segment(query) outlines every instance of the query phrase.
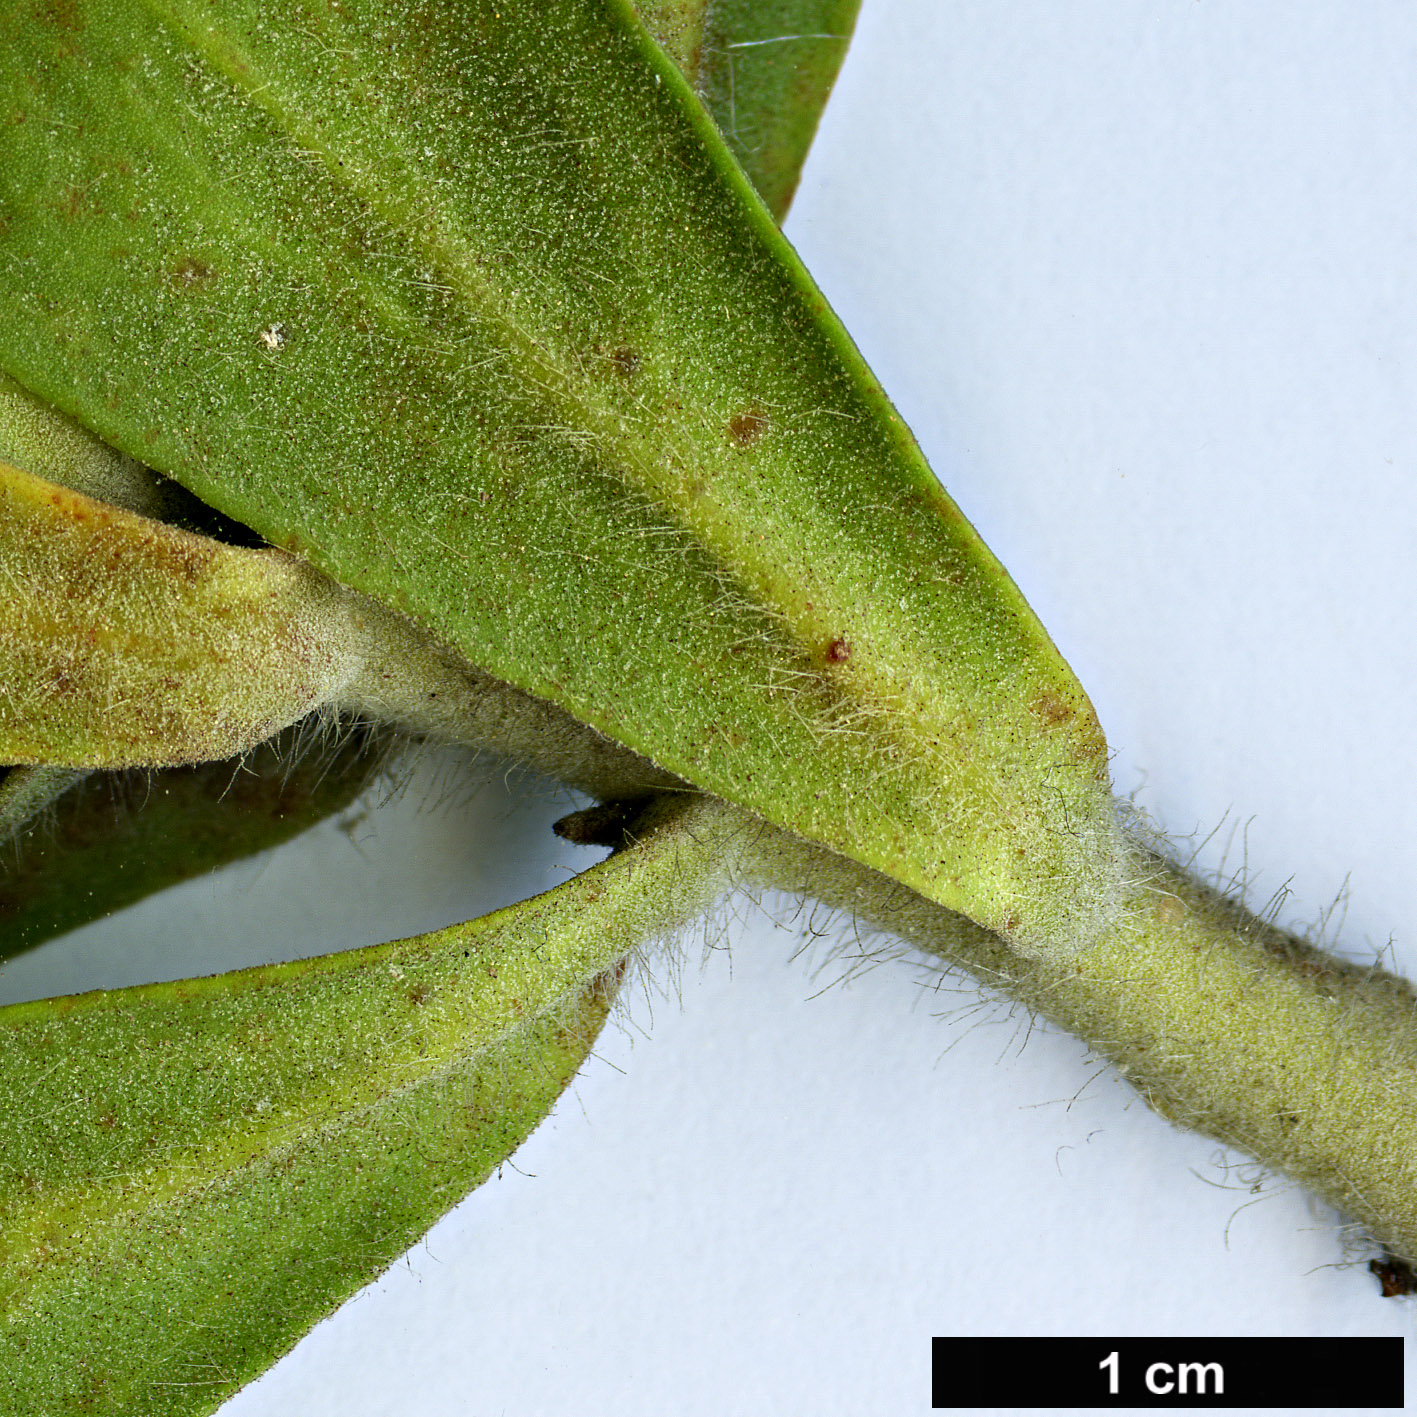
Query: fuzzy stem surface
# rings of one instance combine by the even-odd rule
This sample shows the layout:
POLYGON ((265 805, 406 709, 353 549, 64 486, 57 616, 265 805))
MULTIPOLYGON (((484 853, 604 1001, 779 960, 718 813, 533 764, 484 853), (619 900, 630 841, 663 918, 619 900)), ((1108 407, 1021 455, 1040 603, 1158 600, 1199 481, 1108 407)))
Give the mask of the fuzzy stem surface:
POLYGON ((1175 1123, 1201 1132, 1292 1178, 1357 1221, 1392 1253, 1410 1259, 1417 1256, 1417 999, 1411 983, 1379 967, 1344 961, 1261 919, 1154 855, 1114 927, 1088 949, 1026 958, 988 932, 879 874, 780 835, 761 842, 760 883, 802 892, 945 961, 1074 1033, 1114 1066, 1151 1108, 1175 1123))

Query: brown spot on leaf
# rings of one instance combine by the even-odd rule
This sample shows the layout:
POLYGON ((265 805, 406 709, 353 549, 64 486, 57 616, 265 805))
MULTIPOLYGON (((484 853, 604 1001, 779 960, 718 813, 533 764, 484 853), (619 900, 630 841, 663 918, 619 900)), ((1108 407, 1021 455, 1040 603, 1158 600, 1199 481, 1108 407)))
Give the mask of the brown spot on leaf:
POLYGON ((1166 926, 1173 927, 1177 925, 1186 917, 1187 909, 1185 904, 1179 897, 1169 894, 1163 894, 1158 901, 1156 912, 1158 920, 1166 926))
POLYGON ((824 652, 824 659, 831 664, 842 664, 851 658, 851 646, 844 638, 835 638, 827 646, 824 652))
POLYGON ((64 220, 72 222, 85 215, 99 215, 102 209, 90 199, 86 191, 77 184, 69 183, 63 189, 54 202, 55 209, 64 220))
POLYGON ((179 258, 168 270, 172 283, 180 289, 200 289, 209 284, 215 277, 216 271, 209 263, 195 256, 188 255, 179 258))
POLYGON ((593 978, 585 988, 591 1002, 605 1006, 613 1000, 628 970, 630 962, 628 956, 593 978))
POLYGON ((1030 699, 1028 705, 1030 711, 1048 728, 1055 728, 1068 721, 1075 712, 1074 706, 1061 696, 1051 690, 1043 690, 1030 699))
POLYGON ((48 22, 63 30, 71 32, 79 32, 85 27, 76 0, 50 0, 50 3, 40 5, 35 13, 41 22, 48 22))
POLYGON ((626 347, 618 347, 608 355, 609 362, 616 373, 626 378, 633 377, 640 369, 642 362, 642 358, 636 350, 626 347))
POLYGON ((727 428, 731 440, 738 448, 747 448, 757 441, 766 429, 768 422, 767 416, 759 410, 750 409, 734 414, 728 421, 727 428))

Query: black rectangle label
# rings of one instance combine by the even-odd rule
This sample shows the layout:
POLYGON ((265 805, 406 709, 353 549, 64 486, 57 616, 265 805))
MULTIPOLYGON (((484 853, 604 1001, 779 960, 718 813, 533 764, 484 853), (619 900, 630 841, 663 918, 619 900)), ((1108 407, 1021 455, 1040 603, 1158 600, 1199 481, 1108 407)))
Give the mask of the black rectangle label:
POLYGON ((933 1338, 933 1408, 983 1410, 997 1407, 1088 1408, 1129 1407, 1236 1407, 1340 1410, 1349 1407, 1402 1409, 1404 1397, 1404 1340, 1400 1338, 1214 1338, 1192 1337, 1120 1338, 933 1338))

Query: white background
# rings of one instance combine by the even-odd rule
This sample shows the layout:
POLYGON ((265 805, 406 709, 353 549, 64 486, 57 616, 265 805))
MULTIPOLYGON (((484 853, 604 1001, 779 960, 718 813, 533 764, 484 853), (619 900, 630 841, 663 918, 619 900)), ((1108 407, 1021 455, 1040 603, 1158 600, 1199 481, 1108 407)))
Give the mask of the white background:
MULTIPOLYGON (((1215 868, 1231 825, 1261 901, 1289 882, 1288 921, 1313 920, 1350 886, 1341 942, 1359 955, 1387 945, 1417 973, 1412 531, 1417 515, 1417 7, 1380 0, 1006 0, 870 0, 787 229, 959 502, 1015 576, 1092 694, 1116 753, 1115 780, 1175 833, 1221 831, 1201 857, 1215 868)), ((1155 1119, 1071 1037, 1028 1029, 972 992, 929 993, 902 963, 820 994, 789 933, 761 920, 737 926, 701 973, 696 941, 667 998, 640 994, 561 1106, 503 1173, 437 1226, 428 1239, 224 1410, 224 1417, 464 1417, 468 1414, 909 1414, 929 1411, 929 1338, 935 1334, 1407 1334, 1413 1310, 1379 1298, 1363 1263, 1347 1268, 1338 1217, 1282 1185, 1218 1166, 1215 1146, 1155 1119)), ((189 886, 0 971, 6 999, 224 966, 427 929, 549 884, 587 860, 544 830, 563 807, 544 793, 510 806, 498 784, 469 804, 418 784, 386 813, 314 832, 296 849, 189 886)))

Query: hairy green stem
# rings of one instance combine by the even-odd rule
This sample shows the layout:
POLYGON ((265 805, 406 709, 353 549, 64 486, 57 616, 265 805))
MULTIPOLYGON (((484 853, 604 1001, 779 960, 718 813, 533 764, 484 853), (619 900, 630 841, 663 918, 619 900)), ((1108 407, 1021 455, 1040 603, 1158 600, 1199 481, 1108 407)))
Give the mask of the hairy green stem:
POLYGON ((849 914, 860 925, 889 932, 1072 1031, 1112 1064, 1150 1107, 1170 1120, 1244 1151, 1338 1207, 1396 1255, 1417 1257, 1417 998, 1410 983, 1380 968, 1342 961, 1255 916, 1156 856, 1137 854, 1147 870, 1129 892, 1125 913, 1106 936, 1078 954, 1025 958, 983 929, 881 875, 768 826, 736 808, 705 798, 682 806, 686 833, 708 840, 757 888, 796 891, 849 914))

